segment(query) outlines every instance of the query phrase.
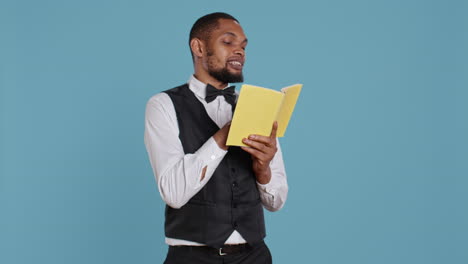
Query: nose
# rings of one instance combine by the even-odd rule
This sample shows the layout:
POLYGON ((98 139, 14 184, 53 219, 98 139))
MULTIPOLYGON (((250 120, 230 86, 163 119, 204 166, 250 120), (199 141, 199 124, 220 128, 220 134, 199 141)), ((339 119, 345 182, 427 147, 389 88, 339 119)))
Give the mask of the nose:
POLYGON ((245 51, 241 46, 237 46, 235 50, 234 51, 235 54, 238 55, 242 56, 243 58, 245 55, 245 51))

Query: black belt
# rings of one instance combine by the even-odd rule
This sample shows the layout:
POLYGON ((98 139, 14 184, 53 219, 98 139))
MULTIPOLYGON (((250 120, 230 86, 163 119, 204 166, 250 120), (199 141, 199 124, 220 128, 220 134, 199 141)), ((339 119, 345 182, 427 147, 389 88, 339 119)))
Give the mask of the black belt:
POLYGON ((253 248, 252 246, 246 243, 245 244, 227 245, 225 245, 221 248, 216 248, 205 246, 169 246, 171 247, 179 249, 185 249, 195 251, 200 251, 205 252, 209 254, 219 255, 222 256, 236 254, 244 252, 249 250, 253 248))

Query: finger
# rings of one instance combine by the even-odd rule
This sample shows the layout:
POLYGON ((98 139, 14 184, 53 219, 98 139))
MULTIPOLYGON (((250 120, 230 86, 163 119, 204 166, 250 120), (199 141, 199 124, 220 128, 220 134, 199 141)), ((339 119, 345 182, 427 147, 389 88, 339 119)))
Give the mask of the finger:
POLYGON ((262 152, 254 148, 248 147, 241 147, 242 149, 250 154, 251 154, 254 159, 263 160, 264 160, 265 156, 266 155, 262 152))
POLYGON ((255 141, 268 146, 274 146, 276 142, 276 138, 274 141, 273 139, 267 136, 255 135, 250 135, 248 138, 248 140, 255 141))
POLYGON ((257 158, 263 161, 271 161, 276 153, 277 149, 276 146, 272 147, 269 147, 257 142, 248 142, 248 140, 244 139, 243 142, 249 146, 243 149, 252 154, 255 154, 257 158), (256 152, 252 150, 256 150, 258 152, 256 152))
POLYGON ((264 153, 267 153, 268 151, 268 146, 263 143, 251 140, 244 138, 242 142, 250 147, 260 151, 264 153))
POLYGON ((270 136, 271 138, 275 138, 276 140, 276 136, 278 127, 278 122, 276 121, 274 121, 272 129, 270 136))

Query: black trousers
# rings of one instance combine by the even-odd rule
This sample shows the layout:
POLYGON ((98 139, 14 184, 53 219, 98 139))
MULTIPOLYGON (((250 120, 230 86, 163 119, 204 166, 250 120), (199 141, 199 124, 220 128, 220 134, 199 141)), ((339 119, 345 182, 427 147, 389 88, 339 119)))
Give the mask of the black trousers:
POLYGON ((196 247, 178 246, 170 246, 164 264, 272 264, 272 259, 270 251, 265 243, 261 241, 261 243, 248 247, 241 252, 220 256, 216 250, 205 250, 196 247))

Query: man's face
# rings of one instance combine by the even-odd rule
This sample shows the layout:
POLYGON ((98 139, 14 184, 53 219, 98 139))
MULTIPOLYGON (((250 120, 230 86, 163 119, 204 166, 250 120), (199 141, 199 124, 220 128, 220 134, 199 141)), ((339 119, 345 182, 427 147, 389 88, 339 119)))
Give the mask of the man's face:
POLYGON ((220 19, 218 22, 218 28, 214 30, 206 44, 207 50, 207 55, 204 59, 204 66, 212 77, 223 83, 228 83, 243 82, 243 75, 242 71, 245 60, 245 50, 247 43, 247 39, 240 25, 236 21, 228 19, 220 19))

